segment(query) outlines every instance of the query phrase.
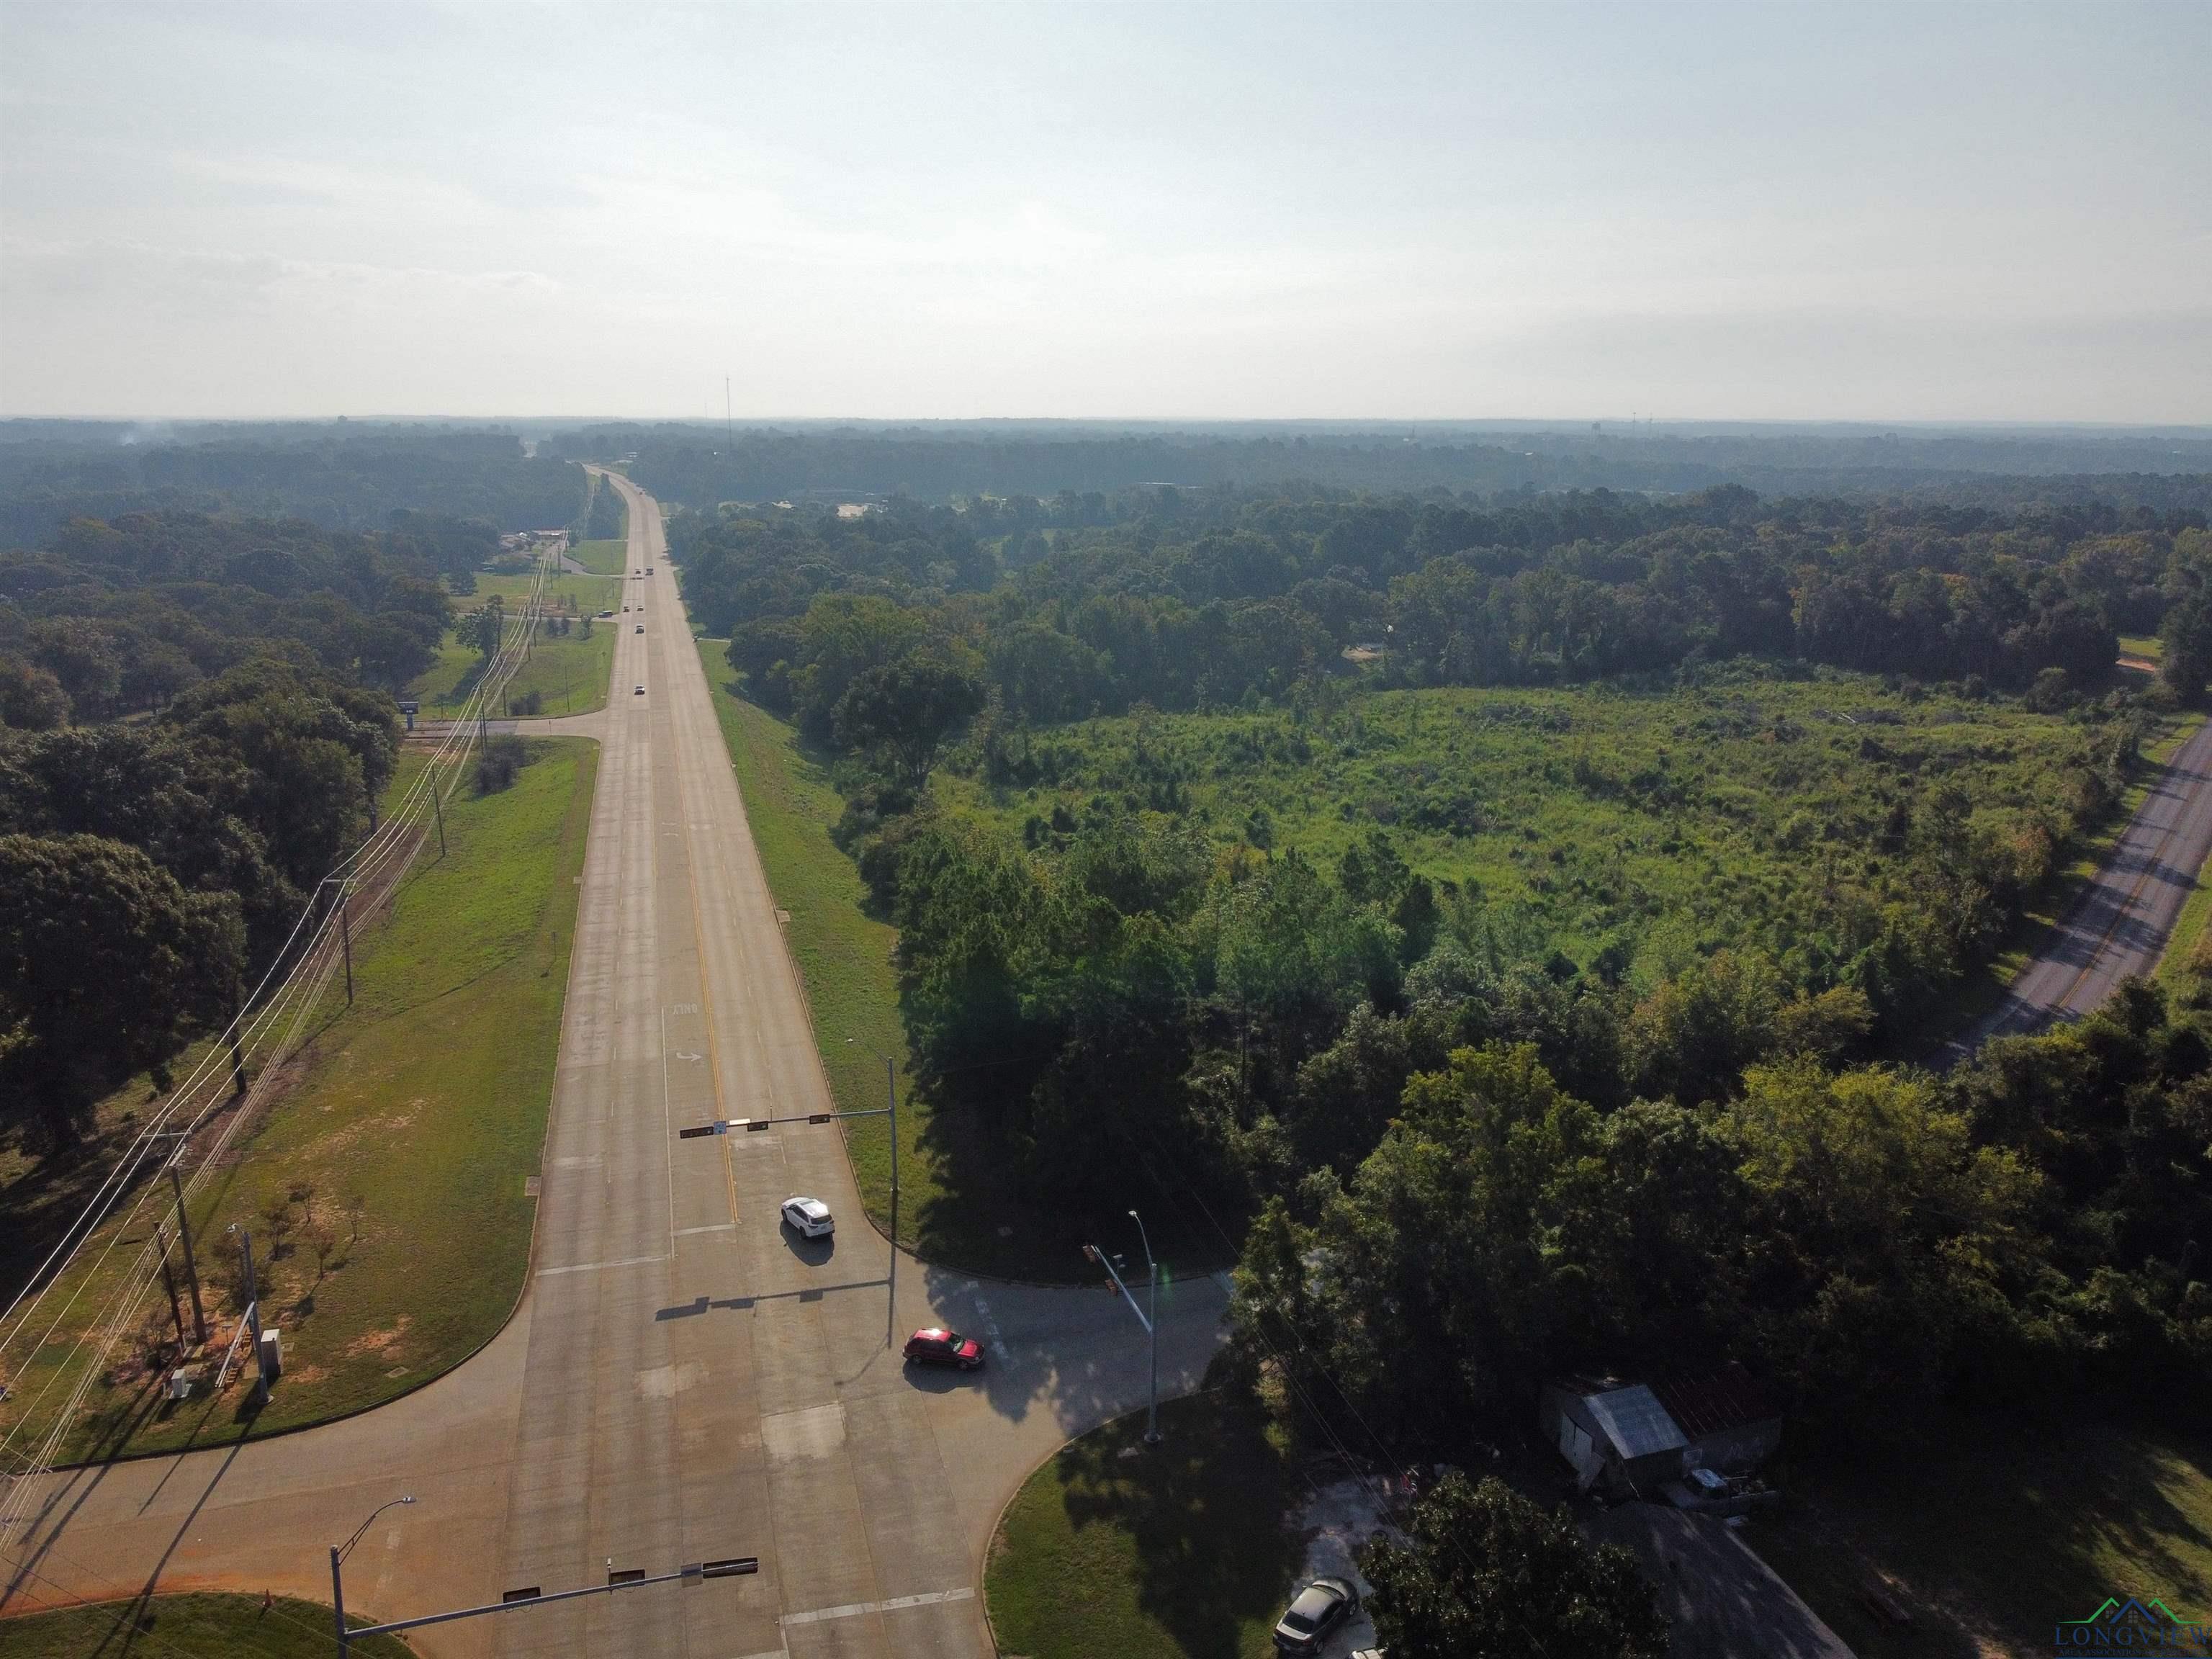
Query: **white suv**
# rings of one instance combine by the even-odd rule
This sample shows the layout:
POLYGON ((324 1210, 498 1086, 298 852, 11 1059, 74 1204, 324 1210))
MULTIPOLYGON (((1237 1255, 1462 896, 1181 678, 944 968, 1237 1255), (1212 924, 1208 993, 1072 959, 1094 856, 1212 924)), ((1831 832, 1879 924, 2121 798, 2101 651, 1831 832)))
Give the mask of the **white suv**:
POLYGON ((829 1207, 818 1199, 805 1196, 793 1196, 785 1200, 781 1211, 781 1219, 804 1237, 811 1239, 831 1236, 834 1231, 834 1220, 829 1207))

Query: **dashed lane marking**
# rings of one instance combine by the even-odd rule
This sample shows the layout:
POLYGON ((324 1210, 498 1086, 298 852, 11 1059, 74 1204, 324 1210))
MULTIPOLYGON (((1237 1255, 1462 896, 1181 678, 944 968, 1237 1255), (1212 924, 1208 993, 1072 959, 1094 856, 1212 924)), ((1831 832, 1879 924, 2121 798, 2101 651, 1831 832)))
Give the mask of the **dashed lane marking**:
POLYGON ((890 1598, 876 1601, 861 1602, 783 1615, 778 1622, 787 1627, 972 1599, 975 1592, 970 1587, 890 1598))
POLYGON ((671 1258, 665 1254, 610 1261, 542 1268, 538 1271, 537 1276, 542 1277, 613 1269, 637 1265, 643 1265, 668 1261, 671 1258))

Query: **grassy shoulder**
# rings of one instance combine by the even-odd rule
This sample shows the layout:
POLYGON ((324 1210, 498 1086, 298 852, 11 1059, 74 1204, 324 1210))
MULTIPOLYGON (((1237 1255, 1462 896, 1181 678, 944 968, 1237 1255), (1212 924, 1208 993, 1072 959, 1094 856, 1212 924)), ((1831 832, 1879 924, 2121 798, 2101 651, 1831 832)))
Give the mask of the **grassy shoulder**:
MULTIPOLYGON (((284 1596, 265 1609, 259 1596, 222 1594, 189 1594, 83 1606, 0 1620, 0 1659, 115 1659, 135 1653, 147 1659, 324 1659, 333 1645, 331 1607, 284 1596)), ((360 1639, 351 1650, 362 1659, 403 1659, 415 1651, 396 1635, 360 1639)))
POLYGON ((1933 1449, 1907 1458, 1863 1461, 1791 1474, 1779 1509, 1754 1515, 1746 1539, 1863 1659, 1972 1659, 1972 1656, 2047 1652, 2057 1622, 2088 1617, 2108 1595, 2158 1596, 2184 1619, 2212 1616, 2212 1443, 2104 1424, 2076 1423, 2043 1430, 1996 1417, 1948 1424, 1933 1449), (1912 1616, 1908 1626, 1877 1613, 1863 1593, 1871 1585, 1912 1616))
POLYGON ((1145 1413, 1121 1418, 1071 1442, 1029 1478, 1006 1508, 991 1547, 985 1582, 986 1605, 1000 1649, 1036 1659, 1256 1659, 1273 1653, 1272 1631, 1300 1561, 1298 1540, 1283 1522, 1303 1492, 1293 1462, 1258 1411, 1228 1390, 1162 1404, 1163 1445, 1144 1448, 1145 1413))
MULTIPOLYGON (((447 808, 447 856, 428 847, 381 917, 364 919, 354 933, 355 1003, 336 982, 313 1012, 290 1085, 193 1208, 217 1342, 226 1341, 239 1305, 237 1259, 223 1232, 234 1221, 253 1234, 264 1322, 283 1330, 286 1373, 264 1410, 249 1413, 241 1382, 173 1407, 161 1400, 170 1311, 157 1290, 140 1341, 99 1380, 67 1445, 76 1458, 222 1443, 348 1414, 403 1393, 454 1366, 498 1331, 515 1304, 526 1277, 535 1207, 523 1184, 538 1169, 553 1077, 597 755, 593 744, 534 741, 529 762, 507 791, 479 798, 459 790, 447 808)), ((24 1411, 36 1409, 36 1360, 16 1392, 24 1411)))
MULTIPOLYGON (((875 1109, 884 1101, 884 1055, 904 1056, 905 1045, 891 957, 895 930, 863 913, 863 888, 853 863, 829 836, 844 806, 822 765, 805 753, 793 728, 732 693, 723 641, 696 641, 769 887, 788 919, 784 930, 809 1000, 819 1050, 836 1100, 842 1109, 875 1109)), ((900 1115, 901 1205, 899 1242, 936 1264, 1004 1277, 1064 1281, 1086 1278, 1077 1238, 1062 1218, 1041 1216, 1018 1194, 994 1180, 989 1158, 963 1156, 945 1126, 901 1083, 900 1115)), ((890 1138, 884 1120, 848 1124, 846 1141, 863 1200, 878 1229, 889 1227, 890 1138)))

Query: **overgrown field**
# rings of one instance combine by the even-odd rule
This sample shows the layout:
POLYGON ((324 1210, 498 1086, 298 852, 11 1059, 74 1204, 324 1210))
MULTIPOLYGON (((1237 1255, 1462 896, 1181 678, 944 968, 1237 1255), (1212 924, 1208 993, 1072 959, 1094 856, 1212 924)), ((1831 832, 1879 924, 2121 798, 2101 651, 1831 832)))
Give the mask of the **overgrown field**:
MULTIPOLYGON (((170 1314, 157 1291, 142 1340, 119 1357, 75 1430, 68 1450, 77 1456, 209 1443, 343 1415, 408 1390, 459 1363, 501 1328, 523 1286, 534 1214, 523 1182, 537 1171, 551 1089, 597 754, 590 743, 534 741, 511 788, 481 798, 461 787, 447 806, 447 856, 428 846, 384 917, 355 930, 355 1004, 336 983, 316 1013, 294 1085, 250 1134, 241 1156, 196 1203, 192 1219, 218 1341, 226 1341, 240 1298, 237 1256, 223 1230, 235 1221, 253 1234, 264 1322, 283 1329, 286 1375, 258 1418, 242 1411, 243 1386, 170 1407, 160 1400, 170 1314)), ((0 1417, 36 1409, 41 1368, 33 1364, 0 1417)))
POLYGON ((1813 950, 1849 915, 1892 899, 1907 842, 1934 831, 1990 836, 2033 853, 2062 834, 2090 757, 2084 726, 2015 704, 1890 693, 1869 677, 1827 672, 1799 680, 1743 676, 1699 689, 1636 694, 1602 685, 1575 690, 1442 689, 1334 698, 1308 712, 1137 715, 988 738, 998 754, 933 785, 943 800, 1041 843, 1097 805, 1188 814, 1223 838, 1299 851, 1329 866, 1380 828, 1412 869, 1456 889, 1455 904, 1510 958, 1540 959, 1553 952, 1645 988, 1722 945, 1759 945, 1782 963, 1813 950))
MULTIPOLYGON (((0 1620, 0 1659, 118 1659, 135 1654, 145 1659, 321 1659, 332 1647, 331 1609, 285 1596, 264 1611, 260 1596, 223 1594, 190 1594, 94 1605, 0 1620)), ((362 1638, 351 1650, 362 1659, 403 1659, 415 1650, 397 1636, 362 1638)))

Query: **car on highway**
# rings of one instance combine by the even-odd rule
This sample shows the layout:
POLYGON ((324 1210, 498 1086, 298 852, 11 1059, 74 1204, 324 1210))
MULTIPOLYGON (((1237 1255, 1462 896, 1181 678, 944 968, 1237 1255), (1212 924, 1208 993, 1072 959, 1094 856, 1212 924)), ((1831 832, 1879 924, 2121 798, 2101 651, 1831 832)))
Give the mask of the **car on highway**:
POLYGON ((1297 1595, 1275 1627, 1273 1639, 1278 1652, 1298 1655, 1319 1655, 1327 1638, 1357 1610, 1360 1603, 1357 1590, 1347 1580, 1322 1577, 1311 1582, 1297 1595))
POLYGON ((635 633, 641 635, 645 631, 641 623, 635 625, 635 633))
POLYGON ((641 683, 635 687, 634 695, 642 696, 645 693, 646 688, 641 683))
POLYGON ((943 1328, 926 1328, 915 1331, 903 1347, 903 1356, 907 1362, 951 1367, 964 1370, 980 1369, 984 1362, 983 1350, 978 1341, 943 1328))
POLYGON ((781 1220, 803 1237, 810 1239, 828 1237, 834 1233, 834 1219, 828 1206, 820 1200, 809 1196, 795 1195, 785 1200, 781 1210, 781 1220))
POLYGON ((647 568, 647 574, 649 575, 654 573, 654 567, 648 566, 647 568))

